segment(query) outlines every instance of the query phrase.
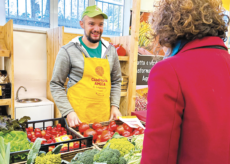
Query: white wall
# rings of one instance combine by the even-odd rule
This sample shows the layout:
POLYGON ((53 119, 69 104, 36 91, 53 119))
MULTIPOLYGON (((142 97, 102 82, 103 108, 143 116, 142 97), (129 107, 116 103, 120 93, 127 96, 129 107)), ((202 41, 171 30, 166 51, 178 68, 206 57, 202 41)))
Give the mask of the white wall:
POLYGON ((23 88, 21 88, 19 94, 19 98, 30 98, 35 97, 33 98, 42 97, 46 97, 46 89, 47 71, 47 67, 46 44, 46 34, 42 34, 25 32, 18 32, 14 31, 13 36, 14 34, 14 66, 15 96, 16 98, 16 92, 19 87, 22 86, 26 87, 27 91, 26 93, 23 88))

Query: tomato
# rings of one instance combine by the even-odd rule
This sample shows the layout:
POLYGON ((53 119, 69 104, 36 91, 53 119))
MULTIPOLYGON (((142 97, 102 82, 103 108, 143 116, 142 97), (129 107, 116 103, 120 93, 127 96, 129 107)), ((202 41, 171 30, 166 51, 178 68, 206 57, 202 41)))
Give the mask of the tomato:
POLYGON ((28 130, 31 132, 33 132, 33 127, 28 127, 28 130))
POLYGON ((104 130, 108 130, 108 127, 107 126, 103 126, 102 128, 103 132, 104 130))
POLYGON ((108 130, 106 130, 102 132, 101 137, 101 142, 104 142, 110 139, 111 137, 112 139, 111 132, 108 130))
POLYGON ((114 132, 110 132, 111 136, 115 135, 114 134, 114 132))
POLYGON ((57 134, 56 137, 58 137, 63 136, 61 134, 57 134))
POLYGON ((110 126, 109 124, 108 126, 108 130, 112 132, 113 132, 113 130, 110 126))
POLYGON ((28 130, 27 134, 31 134, 30 130, 29 132, 28 130))
POLYGON ((56 130, 60 132, 61 131, 61 127, 57 127, 57 129, 56 130))
POLYGON ((117 125, 115 124, 110 124, 108 127, 108 129, 112 129, 109 131, 115 131, 117 129, 117 125))
POLYGON ((38 128, 35 128, 34 132, 37 133, 35 132, 40 132, 42 131, 38 128))
POLYGON ((30 140, 32 138, 32 134, 27 134, 27 136, 30 140))
POLYGON ((49 126, 45 129, 51 131, 53 129, 51 128, 53 127, 49 126))
POLYGON ((96 140, 97 139, 97 135, 96 131, 95 131, 92 129, 87 129, 84 133, 84 137, 88 137, 89 135, 93 135, 93 140, 96 140))
POLYGON ((50 138, 50 139, 54 140, 56 138, 53 134, 50 138))
POLYGON ((102 125, 100 123, 96 122, 97 123, 93 123, 92 128, 95 130, 102 127, 102 125))
POLYGON ((53 141, 54 140, 51 139, 47 140, 47 143, 53 143, 53 141))
POLYGON ((144 129, 143 128, 139 130, 140 134, 144 134, 144 129))
POLYGON ((140 133, 140 131, 136 129, 135 129, 132 134, 133 135, 139 135, 140 133))
POLYGON ((26 128, 26 132, 29 132, 29 130, 30 129, 26 128))
POLYGON ((126 137, 130 137, 131 135, 132 134, 128 131, 124 131, 122 134, 122 136, 126 137))
POLYGON ((54 139, 52 139, 52 143, 56 143, 56 140, 54 139))
POLYGON ((86 123, 81 123, 79 126, 79 132, 82 133, 88 129, 90 129, 89 125, 86 123))
POLYGON ((81 145, 81 149, 82 148, 86 147, 86 145, 82 143, 81 145))
POLYGON ((42 131, 41 132, 42 137, 44 137, 46 133, 44 130, 42 131))
POLYGON ((45 135, 46 140, 49 140, 51 137, 51 135, 47 133, 45 135))
POLYGON ((74 150, 73 146, 69 146, 69 150, 71 151, 74 150))
POLYGON ((52 135, 57 135, 57 131, 53 130, 51 132, 52 135))
POLYGON ((117 123, 115 121, 111 121, 109 125, 112 125, 117 123))
POLYGON ((45 144, 46 142, 46 140, 42 140, 41 144, 45 144))
POLYGON ((79 142, 74 142, 73 146, 75 150, 76 149, 79 148, 79 142))
POLYGON ((72 135, 68 135, 69 138, 72 139, 73 139, 72 135))
POLYGON ((118 56, 125 56, 126 54, 126 52, 125 47, 124 49, 122 45, 118 45, 120 46, 116 47, 116 49, 118 56))
POLYGON ((49 145, 49 150, 47 151, 52 151, 54 148, 50 146, 49 145))
POLYGON ((61 124, 59 122, 56 126, 57 128, 60 127, 61 129, 61 124))
POLYGON ((52 132, 52 130, 57 131, 57 128, 55 127, 51 130, 52 132))
POLYGON ((68 151, 68 147, 62 147, 61 149, 61 153, 62 152, 68 151))
POLYGON ((133 128, 129 127, 125 122, 123 125, 125 131, 129 131, 131 134, 133 130, 133 128))
POLYGON ((121 136, 124 131, 124 127, 121 125, 116 128, 118 129, 116 129, 119 134, 120 134, 121 136))
POLYGON ((62 135, 66 135, 68 133, 66 131, 62 131, 61 134, 62 135))
POLYGON ((97 135, 101 135, 102 131, 103 131, 102 127, 98 128, 96 130, 97 135))
POLYGON ((99 139, 97 139, 95 143, 100 143, 102 141, 99 139))
POLYGON ((35 135, 37 138, 41 138, 42 137, 41 132, 36 132, 35 135))
POLYGON ((31 140, 31 142, 35 142, 36 141, 36 137, 32 137, 31 140))
POLYGON ((63 127, 61 127, 61 131, 65 131, 65 128, 63 127))
POLYGON ((50 130, 46 130, 46 133, 51 134, 51 131, 50 130))
POLYGON ((35 137, 35 134, 30 134, 33 136, 31 138, 35 137))
POLYGON ((35 135, 35 132, 32 131, 31 134, 34 135, 35 135))
POLYGON ((98 135, 97 139, 101 139, 101 135, 98 135))

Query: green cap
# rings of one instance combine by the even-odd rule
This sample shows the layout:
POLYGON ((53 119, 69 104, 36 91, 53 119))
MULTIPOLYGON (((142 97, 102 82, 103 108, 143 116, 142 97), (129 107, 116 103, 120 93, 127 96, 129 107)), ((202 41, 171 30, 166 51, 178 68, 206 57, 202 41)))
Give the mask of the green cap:
POLYGON ((87 15, 87 16, 92 17, 94 17, 98 15, 101 15, 105 18, 103 19, 108 19, 108 16, 104 13, 103 13, 101 9, 95 5, 93 6, 89 6, 84 10, 82 14, 82 18, 87 15))

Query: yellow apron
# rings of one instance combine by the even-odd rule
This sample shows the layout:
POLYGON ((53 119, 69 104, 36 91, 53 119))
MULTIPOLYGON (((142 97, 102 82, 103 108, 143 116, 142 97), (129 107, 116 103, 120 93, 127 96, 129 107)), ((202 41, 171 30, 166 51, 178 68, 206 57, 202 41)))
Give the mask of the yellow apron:
POLYGON ((67 96, 70 103, 74 110, 78 116, 81 122, 90 123, 108 121, 110 116, 110 94, 111 88, 110 71, 110 67, 108 59, 93 58, 86 58, 83 53, 84 61, 84 70, 83 75, 81 80, 74 85, 68 89, 67 96))

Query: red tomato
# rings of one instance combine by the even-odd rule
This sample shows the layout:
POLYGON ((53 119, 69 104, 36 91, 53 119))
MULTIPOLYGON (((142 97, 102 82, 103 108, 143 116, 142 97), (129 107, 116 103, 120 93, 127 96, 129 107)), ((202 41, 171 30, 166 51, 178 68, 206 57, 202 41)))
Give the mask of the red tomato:
POLYGON ((33 132, 33 127, 28 127, 28 130, 31 132, 33 132))
POLYGON ((73 139, 72 135, 68 135, 69 138, 72 139, 73 139))
POLYGON ((65 128, 63 127, 61 127, 61 131, 65 131, 65 128))
POLYGON ((44 137, 46 133, 44 130, 42 131, 41 132, 42 137, 44 137))
POLYGON ((49 138, 53 140, 55 139, 55 136, 53 135, 49 138))
POLYGON ((108 126, 108 130, 112 132, 113 132, 113 130, 110 126, 109 124, 108 126))
POLYGON ((109 125, 112 125, 117 123, 115 121, 111 121, 109 125))
POLYGON ((126 54, 126 50, 121 46, 123 45, 119 45, 116 49, 118 56, 125 56, 126 54))
POLYGON ((51 130, 52 132, 52 130, 57 131, 57 128, 55 127, 51 130))
POLYGON ((49 151, 48 149, 49 152, 53 150, 54 148, 50 146, 49 147, 49 151))
POLYGON ((52 143, 56 143, 56 140, 54 139, 53 138, 52 143))
POLYGON ((46 130, 46 133, 51 134, 51 131, 50 130, 46 130))
POLYGON ((79 142, 74 142, 73 146, 75 150, 76 149, 79 148, 79 142))
POLYGON ((46 140, 49 140, 51 137, 51 135, 47 133, 45 135, 46 140))
POLYGON ((134 130, 125 123, 123 125, 125 131, 129 131, 131 134, 132 132, 134 130))
POLYGON ((53 141, 54 140, 51 139, 47 140, 47 143, 53 143, 53 141))
POLYGON ((45 129, 51 131, 53 129, 51 128, 53 127, 49 126, 45 129))
POLYGON ((62 135, 66 135, 68 133, 66 131, 62 131, 61 134, 62 135))
POLYGON ((110 132, 111 136, 115 135, 114 134, 114 132, 110 132))
POLYGON ((104 142, 110 139, 111 137, 112 139, 111 132, 107 130, 106 130, 102 132, 101 137, 101 142, 104 142))
POLYGON ((31 142, 35 142, 36 141, 36 137, 32 137, 31 140, 31 142))
POLYGON ((31 134, 34 135, 35 135, 35 132, 32 131, 31 134))
POLYGON ((54 128, 51 132, 52 135, 57 135, 57 131, 54 130, 54 128))
POLYGON ((139 130, 140 134, 144 134, 144 129, 141 129, 139 130))
POLYGON ((61 131, 61 127, 57 127, 57 131, 61 132, 59 131, 61 131))
POLYGON ((135 129, 132 134, 133 135, 139 135, 140 133, 140 131, 136 129, 135 129))
POLYGON ((56 137, 58 137, 63 136, 61 134, 57 134, 56 137))
POLYGON ((62 147, 61 150, 61 152, 65 152, 68 151, 68 147, 62 147))
POLYGON ((27 134, 27 136, 30 140, 32 138, 32 134, 27 134))
POLYGON ((89 135, 93 135, 93 140, 96 140, 97 139, 97 135, 96 131, 95 131, 92 129, 87 129, 84 133, 84 137, 88 137, 89 135))
POLYGON ((31 138, 35 137, 35 134, 30 134, 33 136, 31 138))
POLYGON ((95 130, 102 127, 102 125, 100 123, 96 122, 97 123, 93 123, 92 128, 95 130))
POLYGON ((98 135, 97 139, 101 139, 101 135, 98 135))
POLYGON ((26 132, 29 132, 29 130, 30 129, 26 128, 26 132))
POLYGON ((81 149, 82 148, 86 147, 86 145, 82 143, 81 145, 81 149))
POLYGON ((30 130, 29 132, 28 130, 27 134, 31 134, 30 130))
POLYGON ((122 136, 127 137, 131 136, 131 133, 128 131, 124 131, 122 135, 122 136))
POLYGON ((117 127, 117 131, 121 136, 124 131, 124 127, 121 125, 117 127))
POLYGON ((86 123, 81 123, 79 126, 79 132, 83 133, 85 131, 88 129, 90 129, 89 125, 86 123))
POLYGON ((104 130, 108 130, 108 127, 107 126, 103 126, 102 128, 103 132, 104 130))
MULTIPOLYGON (((115 124, 111 124, 107 127, 109 128, 107 129, 112 129, 112 131, 115 131, 117 129, 117 125, 115 124)), ((110 130, 110 131, 111 131, 111 130, 110 130)))
POLYGON ((56 127, 60 127, 61 129, 61 124, 59 122, 56 126, 56 127))
POLYGON ((46 142, 46 140, 42 140, 41 144, 45 144, 46 142))
POLYGON ((35 128, 34 132, 37 133, 35 132, 40 132, 42 131, 38 128, 35 128))
POLYGON ((36 132, 35 135, 35 137, 40 138, 42 137, 41 132, 36 132))
POLYGON ((102 141, 99 139, 97 139, 95 143, 100 143, 102 141))
POLYGON ((69 150, 71 151, 74 150, 73 146, 69 146, 69 150))
POLYGON ((102 126, 101 128, 97 128, 96 131, 97 135, 101 135, 102 131, 103 131, 102 126))

